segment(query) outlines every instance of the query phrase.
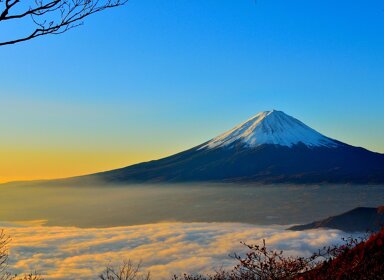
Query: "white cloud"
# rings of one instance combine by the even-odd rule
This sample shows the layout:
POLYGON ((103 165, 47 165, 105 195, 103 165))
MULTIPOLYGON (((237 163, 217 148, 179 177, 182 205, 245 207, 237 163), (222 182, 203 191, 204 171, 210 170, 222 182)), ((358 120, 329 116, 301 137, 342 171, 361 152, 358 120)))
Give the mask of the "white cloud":
POLYGON ((15 272, 26 272, 37 270, 47 279, 96 279, 108 263, 119 264, 125 259, 130 259, 134 261, 142 261, 143 268, 151 272, 153 279, 170 279, 171 275, 185 272, 192 273, 198 272, 203 273, 213 271, 216 267, 232 268, 235 263, 228 255, 235 252, 240 252, 245 249, 239 242, 243 241, 254 244, 266 239, 268 247, 283 250, 293 255, 302 254, 310 254, 322 246, 339 243, 344 233, 334 230, 317 230, 301 232, 286 231, 282 226, 266 227, 236 223, 160 223, 143 225, 122 227, 85 229, 72 227, 19 226, 6 225, 6 233, 12 236, 10 260, 11 265, 15 272))

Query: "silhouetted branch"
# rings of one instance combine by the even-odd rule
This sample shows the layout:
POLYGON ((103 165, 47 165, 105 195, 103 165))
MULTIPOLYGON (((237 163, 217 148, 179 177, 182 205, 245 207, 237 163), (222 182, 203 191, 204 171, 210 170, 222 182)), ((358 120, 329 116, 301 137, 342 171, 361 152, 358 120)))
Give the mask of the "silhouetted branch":
POLYGON ((8 264, 7 265, 8 259, 8 244, 10 240, 10 237, 5 235, 4 231, 2 230, 0 230, 0 280, 6 280, 11 279, 11 275, 7 272, 8 264))
POLYGON ((0 46, 13 44, 25 41, 45 35, 50 34, 60 34, 83 24, 83 20, 88 16, 110 8, 121 6, 127 3, 128 0, 53 0, 48 1, 42 0, 35 0, 33 4, 26 4, 33 1, 23 0, 0 0, 0 23, 11 21, 15 22, 27 19, 32 26, 30 33, 24 36, 20 36, 10 40, 0 41, 0 46))
POLYGON ((123 263, 119 268, 115 268, 111 266, 108 266, 105 270, 99 277, 102 280, 150 280, 150 273, 142 273, 140 270, 141 266, 141 262, 135 265, 132 261, 128 260, 129 261, 123 261, 123 263))

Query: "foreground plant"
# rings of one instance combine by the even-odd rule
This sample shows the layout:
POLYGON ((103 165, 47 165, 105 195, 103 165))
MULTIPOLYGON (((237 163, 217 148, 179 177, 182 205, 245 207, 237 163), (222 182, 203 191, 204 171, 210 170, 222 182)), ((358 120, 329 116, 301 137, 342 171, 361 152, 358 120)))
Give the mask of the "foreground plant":
POLYGON ((10 273, 8 270, 8 266, 9 250, 8 245, 11 240, 10 236, 6 235, 4 231, 5 230, 0 230, 0 280, 43 280, 43 279, 37 272, 26 274, 22 275, 24 276, 19 276, 15 274, 10 273))
POLYGON ((6 235, 5 236, 4 230, 0 230, 0 280, 6 280, 11 279, 11 275, 10 274, 7 270, 8 270, 8 244, 10 240, 10 237, 6 235))
POLYGON ((43 36, 53 34, 60 34, 68 31, 83 24, 84 20, 91 15, 112 8, 121 6, 127 3, 129 0, 37 0, 33 1, 23 0, 0 0, 0 27, 13 29, 15 26, 24 24, 29 31, 25 34, 19 34, 15 31, 12 38, 0 38, 0 46, 15 44, 37 38, 43 36), (13 23, 13 25, 5 25, 8 23, 13 23))
POLYGON ((302 279, 321 280, 329 279, 342 280, 375 280, 384 279, 384 227, 380 232, 373 234, 363 242, 352 238, 348 239, 344 245, 337 247, 333 250, 334 256, 318 264, 316 267, 305 274, 302 279))
POLYGON ((365 236, 359 239, 351 238, 343 239, 344 243, 342 245, 325 247, 309 257, 298 257, 286 256, 283 251, 273 250, 268 249, 264 240, 261 245, 249 245, 242 243, 250 250, 243 257, 235 253, 234 257, 239 263, 230 271, 225 271, 221 270, 211 275, 195 275, 185 274, 181 276, 174 276, 173 280, 322 280, 333 279, 337 280, 346 279, 356 280, 365 279, 384 279, 384 229, 380 233, 374 234, 368 239, 365 236))
POLYGON ((106 269, 99 277, 102 280, 150 280, 150 273, 142 273, 141 270, 141 263, 135 264, 130 260, 126 261, 123 261, 123 263, 120 267, 116 268, 109 266, 106 269))

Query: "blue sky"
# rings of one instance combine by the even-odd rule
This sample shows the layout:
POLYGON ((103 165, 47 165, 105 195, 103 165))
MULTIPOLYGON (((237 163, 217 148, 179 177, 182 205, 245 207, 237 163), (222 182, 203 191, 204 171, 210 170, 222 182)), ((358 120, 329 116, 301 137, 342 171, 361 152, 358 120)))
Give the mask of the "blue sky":
MULTIPOLYGON (((44 166, 64 162, 56 173, 51 170, 52 176, 82 173, 112 168, 173 153, 201 143, 243 121, 260 111, 274 109, 282 110, 327 135, 348 143, 384 153, 384 1, 323 1, 249 0, 237 1, 131 0, 126 6, 101 13, 87 19, 84 26, 61 35, 45 37, 17 45, 1 47, 0 127, 2 135, 0 152, 7 156, 13 151, 21 156, 10 165, 4 156, 0 160, 0 167, 7 165, 23 173, 23 152, 29 152, 29 163, 35 163, 44 178, 44 166), (56 155, 47 157, 47 152, 56 155)), ((22 31, 20 25, 9 25, 1 30, 5 36, 22 31)), ((3 177, 15 178, 4 172, 3 177)))

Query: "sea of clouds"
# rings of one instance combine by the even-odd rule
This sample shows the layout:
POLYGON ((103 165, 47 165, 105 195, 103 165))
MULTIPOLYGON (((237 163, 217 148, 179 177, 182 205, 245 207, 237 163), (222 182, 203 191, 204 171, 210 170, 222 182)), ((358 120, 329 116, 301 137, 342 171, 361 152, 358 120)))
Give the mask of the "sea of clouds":
POLYGON ((269 248, 284 250, 287 254, 296 255, 309 255, 323 246, 340 243, 342 237, 347 236, 343 232, 335 230, 313 230, 300 232, 286 231, 282 226, 271 226, 265 227, 239 223, 176 223, 172 222, 121 227, 101 228, 50 227, 32 223, 27 225, 5 224, 0 225, 12 239, 9 245, 10 249, 10 270, 17 273, 37 271, 46 279, 98 279, 98 275, 110 264, 118 266, 124 260, 141 261, 143 270, 150 271, 152 279, 170 279, 173 274, 190 273, 206 273, 222 268, 231 268, 237 263, 229 254, 245 252, 245 247, 239 243, 243 241, 252 244, 261 243, 264 238, 269 248))

